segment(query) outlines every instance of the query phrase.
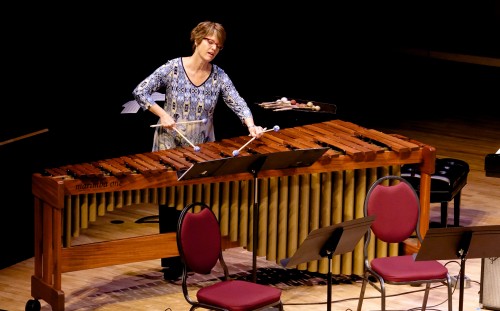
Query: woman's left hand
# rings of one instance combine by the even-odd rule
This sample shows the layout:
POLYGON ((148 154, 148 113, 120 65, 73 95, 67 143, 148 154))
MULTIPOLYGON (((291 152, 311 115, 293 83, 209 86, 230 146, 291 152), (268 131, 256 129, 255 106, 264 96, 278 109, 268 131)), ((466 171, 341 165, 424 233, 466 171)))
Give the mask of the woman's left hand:
POLYGON ((259 138, 263 135, 264 131, 264 130, 261 126, 257 126, 255 125, 248 128, 249 130, 250 136, 257 138, 259 138))

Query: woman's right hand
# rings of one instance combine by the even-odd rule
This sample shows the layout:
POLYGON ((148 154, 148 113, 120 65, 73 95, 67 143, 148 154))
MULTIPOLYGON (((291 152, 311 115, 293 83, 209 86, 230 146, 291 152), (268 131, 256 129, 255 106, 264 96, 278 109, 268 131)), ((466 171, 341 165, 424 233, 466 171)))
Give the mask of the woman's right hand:
POLYGON ((171 129, 172 128, 174 127, 176 123, 173 118, 170 115, 166 114, 165 114, 160 117, 160 123, 162 126, 162 127, 171 129))

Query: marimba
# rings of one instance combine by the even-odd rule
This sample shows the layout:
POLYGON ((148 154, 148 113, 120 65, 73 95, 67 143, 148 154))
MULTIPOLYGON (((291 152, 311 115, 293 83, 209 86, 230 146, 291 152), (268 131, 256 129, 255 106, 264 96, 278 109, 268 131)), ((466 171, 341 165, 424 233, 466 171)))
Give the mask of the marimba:
MULTIPOLYGON (((363 216, 363 204, 368 187, 379 177, 390 174, 400 174, 401 164, 420 163, 421 174, 420 197, 422 212, 421 231, 424 235, 429 226, 430 194, 430 175, 434 172, 435 148, 396 134, 388 134, 341 120, 333 120, 266 133, 239 152, 238 157, 250 157, 257 154, 263 155, 296 150, 328 148, 321 156, 309 166, 261 170, 257 175, 247 172, 179 180, 179 174, 195 164, 232 157, 233 151, 247 143, 250 137, 244 136, 202 144, 197 152, 189 147, 126 156, 87 163, 68 165, 32 175, 35 215, 35 265, 31 283, 33 300, 28 301, 26 309, 36 309, 39 298, 47 301, 54 310, 64 310, 65 299, 60 276, 66 272, 174 256, 178 256, 175 233, 165 233, 73 246, 70 241, 96 217, 117 208, 136 203, 148 203, 166 204, 173 208, 181 209, 188 203, 201 200, 211 206, 220 221, 222 234, 259 255, 277 262, 293 255, 310 231, 363 216), (259 221, 257 249, 252 249, 253 221, 259 221), (258 193, 259 218, 254 220, 252 216, 255 193, 258 193), (122 249, 134 249, 134 252, 123 252, 122 249)), ((353 252, 337 256, 333 260, 332 273, 361 275, 363 271, 362 242, 353 252)), ((373 240, 373 256, 385 256, 398 254, 398 245, 386 245, 373 240)), ((327 259, 298 265, 298 269, 327 273, 327 259)))

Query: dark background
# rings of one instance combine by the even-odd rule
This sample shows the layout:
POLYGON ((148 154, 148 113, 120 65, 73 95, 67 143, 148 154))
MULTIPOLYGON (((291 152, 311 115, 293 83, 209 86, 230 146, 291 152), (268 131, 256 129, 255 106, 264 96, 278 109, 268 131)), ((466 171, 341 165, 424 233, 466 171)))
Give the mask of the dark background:
MULTIPOLYGON (((131 92, 140 81, 170 58, 191 55, 190 31, 201 20, 213 20, 223 23, 228 35, 225 47, 213 62, 223 68, 251 107, 257 124, 265 126, 301 124, 334 117, 372 126, 397 119, 433 117, 461 113, 465 115, 491 114, 499 102, 500 68, 445 61, 403 53, 408 48, 472 55, 499 59, 500 1, 438 1, 363 3, 317 5, 312 2, 271 8, 269 2, 260 3, 254 1, 231 4, 163 4, 141 3, 141 7, 124 5, 105 7, 87 2, 55 7, 19 3, 9 10, 4 10, 2 22, 3 58, 3 102, 0 114, 0 142, 44 129, 48 132, 0 146, 2 170, 0 229, 0 269, 33 256, 33 198, 31 192, 31 175, 45 168, 151 151, 153 131, 149 126, 157 121, 151 113, 140 110, 137 114, 121 114, 122 105, 132 99, 131 92), (336 104, 337 115, 301 113, 274 114, 261 110, 255 103, 283 96, 336 104)), ((234 114, 221 102, 216 111, 216 135, 219 139, 245 135, 246 131, 234 114)))

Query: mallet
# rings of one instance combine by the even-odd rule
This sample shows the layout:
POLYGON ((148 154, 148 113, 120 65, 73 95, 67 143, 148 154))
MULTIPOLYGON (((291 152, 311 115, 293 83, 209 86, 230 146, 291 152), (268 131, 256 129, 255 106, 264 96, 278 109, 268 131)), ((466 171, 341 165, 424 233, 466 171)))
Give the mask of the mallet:
MULTIPOLYGON (((240 151, 244 149, 244 148, 254 140, 256 139, 256 137, 252 137, 250 140, 237 150, 234 150, 232 153, 233 156, 235 156, 239 155, 240 151)), ((276 125, 272 128, 274 129, 269 129, 265 128, 263 129, 263 133, 267 132, 272 131, 278 132, 280 128, 278 127, 280 126, 276 125)))
MULTIPOLYGON (((205 118, 201 120, 187 121, 182 121, 175 123, 178 124, 187 124, 198 123, 202 123, 206 124, 207 123, 207 119, 205 118)), ((160 124, 153 124, 155 125, 150 125, 150 127, 158 127, 163 126, 160 124)))
POLYGON ((198 146, 196 146, 183 135, 177 128, 173 127, 174 130, 183 138, 193 147, 195 152, 196 152, 200 151, 200 147, 198 146))

